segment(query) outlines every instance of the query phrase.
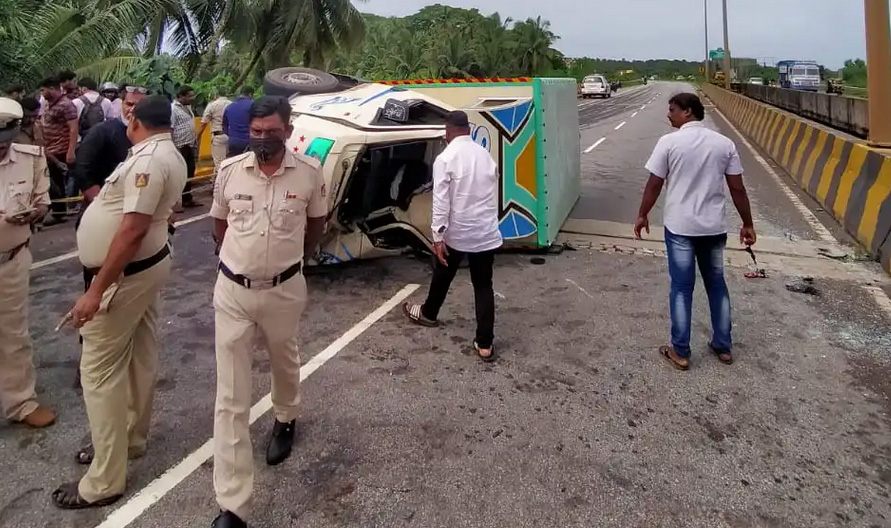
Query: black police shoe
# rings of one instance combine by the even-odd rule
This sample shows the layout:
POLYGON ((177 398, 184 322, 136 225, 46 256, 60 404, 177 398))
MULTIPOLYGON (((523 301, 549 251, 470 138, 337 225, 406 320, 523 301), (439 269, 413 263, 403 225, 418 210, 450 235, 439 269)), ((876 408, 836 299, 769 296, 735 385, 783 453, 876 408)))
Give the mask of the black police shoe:
POLYGON ((277 465, 285 461, 290 455, 294 441, 296 424, 296 420, 286 423, 282 423, 275 420, 273 428, 267 448, 267 452, 266 457, 268 465, 273 466, 277 465))
POLYGON ((212 524, 212 528, 247 528, 247 524, 235 514, 228 511, 224 511, 219 514, 212 524))

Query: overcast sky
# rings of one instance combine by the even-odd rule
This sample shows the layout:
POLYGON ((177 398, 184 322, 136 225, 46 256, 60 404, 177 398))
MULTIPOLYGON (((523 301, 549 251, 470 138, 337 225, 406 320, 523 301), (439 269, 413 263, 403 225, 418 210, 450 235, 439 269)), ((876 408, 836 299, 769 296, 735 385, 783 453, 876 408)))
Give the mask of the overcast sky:
MULTIPOLYGON (((424 6, 439 3, 468 8, 476 7, 484 14, 495 12, 517 19, 539 16, 551 22, 553 31, 561 37, 555 46, 568 56, 639 59, 672 58, 698 60, 706 54, 703 32, 703 0, 485 0, 452 0, 439 2, 422 0, 369 0, 365 3, 355 2, 361 11, 390 16, 404 16, 415 12, 424 6)), ((865 57, 863 2, 859 0, 728 0, 730 48, 734 55, 770 62, 786 59, 816 60, 831 68, 839 68, 847 58, 865 57)), ((723 46, 721 0, 709 0, 709 44, 712 49, 723 46)))

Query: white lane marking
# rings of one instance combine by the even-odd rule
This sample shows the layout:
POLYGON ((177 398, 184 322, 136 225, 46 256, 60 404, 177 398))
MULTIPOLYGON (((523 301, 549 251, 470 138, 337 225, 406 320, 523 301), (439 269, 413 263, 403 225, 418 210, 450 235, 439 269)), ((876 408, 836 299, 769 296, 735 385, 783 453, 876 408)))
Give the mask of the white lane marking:
MULTIPOLYGON (((29 269, 32 271, 39 269, 69 260, 77 257, 77 251, 72 252, 33 263, 29 269)), ((206 214, 197 215, 175 223, 176 228, 186 225, 202 220, 209 217, 209 213, 204 213, 206 214)))
POLYGON ((792 190, 785 181, 770 165, 759 153, 747 139, 729 120, 717 107, 714 110, 729 126, 736 134, 753 155, 756 160, 766 171, 777 184, 793 205, 815 232, 820 240, 828 243, 841 244, 792 190))
POLYGON ((587 291, 576 282, 571 279, 566 278, 566 281, 572 284, 578 288, 584 294, 591 299, 595 298, 587 291))
POLYGON ((633 119, 637 114, 638 116, 639 111, 634 112, 631 116, 633 119))
POLYGON ((625 126, 625 124, 628 122, 623 121, 623 122, 616 126, 614 130, 618 130, 625 126))
POLYGON ((645 109, 647 105, 643 105, 641 108, 641 110, 645 110, 645 109))
MULTIPOLYGON (((212 438, 180 462, 138 492, 119 508, 111 513, 97 528, 125 528, 135 521, 149 508, 158 502, 169 492, 200 468, 202 464, 211 458, 213 454, 212 438)), ((371 313, 313 358, 300 369, 300 377, 302 382, 383 317, 420 287, 418 284, 408 284, 394 296, 371 313)), ((271 409, 271 394, 268 394, 251 408, 250 417, 251 424, 271 409)))
POLYGON ((600 139, 584 151, 586 154, 591 152, 601 144, 608 138, 604 137, 600 139))
POLYGON ((885 313, 890 322, 891 320, 891 300, 882 288, 875 286, 863 286, 864 289, 871 294, 878 305, 885 313))

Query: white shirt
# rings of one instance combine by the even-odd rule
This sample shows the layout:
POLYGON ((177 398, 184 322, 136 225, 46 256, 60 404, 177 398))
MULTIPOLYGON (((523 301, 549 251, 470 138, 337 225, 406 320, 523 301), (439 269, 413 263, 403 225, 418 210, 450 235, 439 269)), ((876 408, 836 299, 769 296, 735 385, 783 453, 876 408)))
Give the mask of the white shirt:
POLYGON ((121 118, 122 112, 122 98, 117 98, 113 101, 111 101, 112 111, 110 115, 106 115, 106 120, 117 119, 121 118))
POLYGON ((679 130, 661 137, 645 167, 652 175, 666 180, 666 193, 664 213, 664 225, 673 234, 685 236, 709 236, 727 233, 725 185, 727 175, 742 175, 743 169, 736 147, 732 140, 704 126, 702 122, 695 121, 683 125, 679 130))
MULTIPOLYGON (((114 108, 112 102, 105 98, 102 98, 101 106, 103 111, 105 120, 109 120, 114 119, 114 108)), ((80 96, 72 101, 76 108, 78 113, 78 117, 79 119, 85 107, 85 106, 80 96)), ((95 103, 97 99, 102 96, 97 92, 90 91, 83 94, 91 103, 95 103)))
POLYGON ((473 141, 469 136, 462 136, 453 140, 434 162, 433 173, 433 203, 432 226, 434 242, 444 241, 449 247, 462 252, 482 252, 496 249, 502 245, 502 237, 499 230, 498 213, 498 167, 487 150, 473 141))

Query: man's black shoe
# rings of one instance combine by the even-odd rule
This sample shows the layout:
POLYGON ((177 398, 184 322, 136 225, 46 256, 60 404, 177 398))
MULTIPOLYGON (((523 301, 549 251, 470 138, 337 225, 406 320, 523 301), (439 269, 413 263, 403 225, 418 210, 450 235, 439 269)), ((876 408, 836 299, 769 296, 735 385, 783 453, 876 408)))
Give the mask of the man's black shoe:
POLYGON ((212 528, 247 528, 247 524, 235 514, 228 511, 224 511, 219 514, 212 524, 212 528))
POLYGON ((273 428, 267 449, 267 464, 271 466, 277 465, 285 461, 291 453, 295 434, 296 420, 286 423, 282 423, 275 420, 273 428))

